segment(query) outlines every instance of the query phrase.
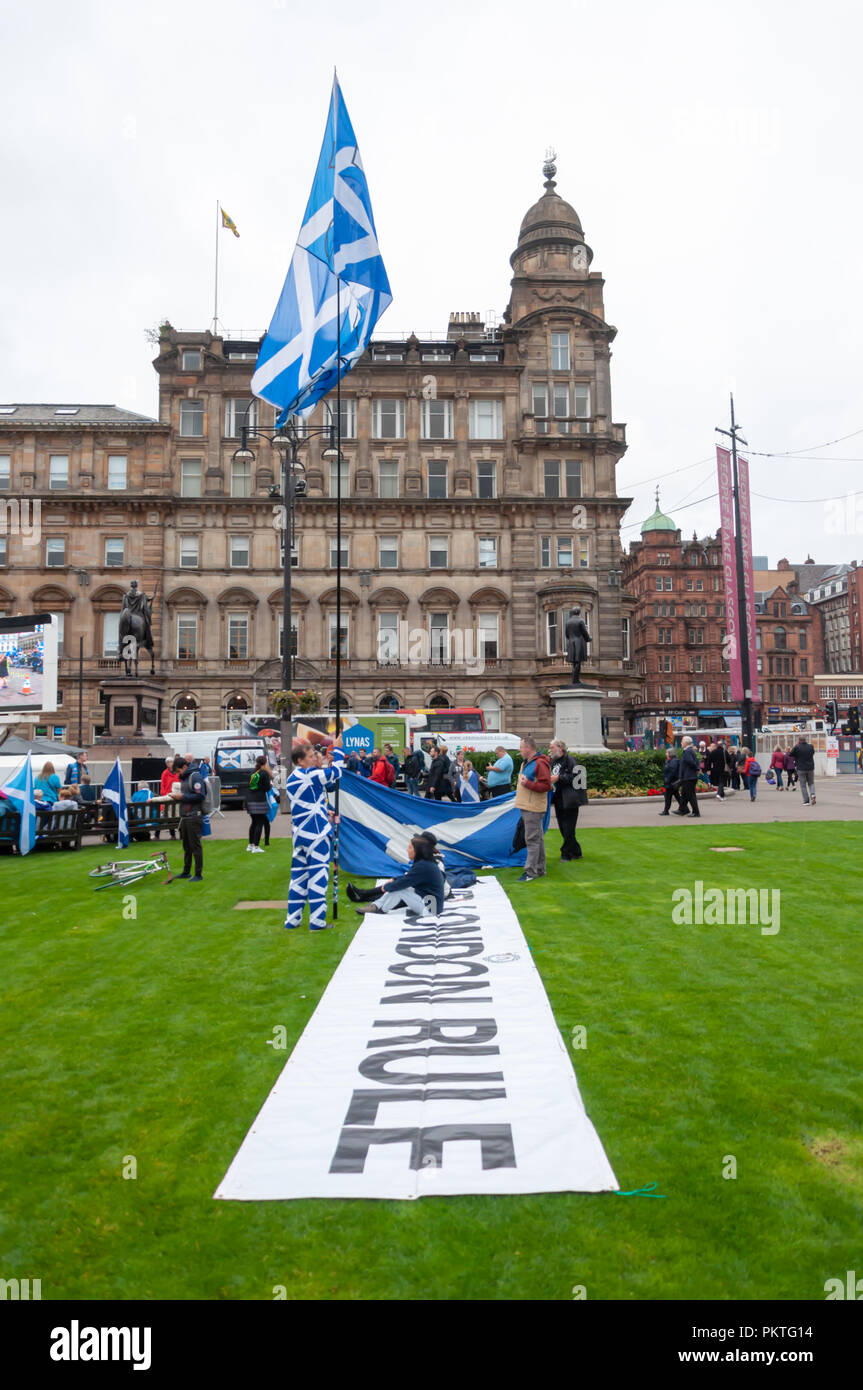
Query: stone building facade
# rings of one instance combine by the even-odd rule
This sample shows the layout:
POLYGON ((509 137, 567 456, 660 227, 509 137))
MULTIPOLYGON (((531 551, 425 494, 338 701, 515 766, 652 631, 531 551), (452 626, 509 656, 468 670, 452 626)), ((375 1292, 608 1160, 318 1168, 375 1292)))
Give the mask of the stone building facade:
MULTIPOLYGON (((544 193, 524 218, 513 257, 512 295, 501 325, 489 327, 476 314, 454 313, 439 340, 378 339, 342 384, 342 693, 349 709, 481 705, 489 726, 550 737, 554 723, 550 692, 569 680, 562 629, 570 607, 580 606, 593 638, 581 679, 602 689, 609 744, 623 742, 623 712, 640 683, 628 645, 633 600, 623 588, 619 524, 630 500, 617 495, 615 469, 626 448, 624 427, 611 419, 610 349, 616 330, 605 321, 602 284, 575 210, 557 195, 549 167, 544 193)), ((155 599, 154 624, 158 673, 165 679, 166 726, 216 730, 248 710, 265 713, 267 692, 281 687, 282 538, 270 489, 280 484, 278 453, 263 439, 250 439, 254 462, 235 461, 242 423, 272 434, 273 411, 249 395, 258 344, 164 326, 155 363, 159 387, 158 421, 112 409, 97 420, 90 409, 36 423, 30 406, 0 419, 0 454, 10 454, 10 487, 42 497, 44 535, 65 539, 65 549, 19 568, 18 541, 10 541, 8 580, 0 605, 17 612, 45 606, 65 614, 60 681, 65 715, 77 709, 77 637, 84 636, 84 741, 100 728, 99 680, 117 669, 115 613, 131 576, 155 599), (64 487, 51 460, 55 451, 68 458, 64 487)), ((296 687, 317 689, 326 708, 333 706, 335 681, 336 465, 323 459, 323 440, 310 434, 300 446, 308 492, 297 504, 292 578, 296 687)), ((333 418, 325 401, 307 425, 324 425, 333 418)), ((77 721, 56 719, 77 737, 77 721)))

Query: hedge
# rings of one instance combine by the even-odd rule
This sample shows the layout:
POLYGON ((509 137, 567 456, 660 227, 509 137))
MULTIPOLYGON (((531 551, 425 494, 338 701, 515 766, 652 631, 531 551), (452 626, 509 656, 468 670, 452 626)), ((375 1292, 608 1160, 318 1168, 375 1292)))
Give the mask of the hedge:
MULTIPOLYGON (((576 752, 572 754, 580 764, 585 766, 588 790, 629 789, 643 792, 662 786, 662 771, 665 760, 665 751, 650 751, 638 752, 610 752, 606 754, 580 755, 576 752)), ((466 756, 480 775, 484 775, 488 766, 497 760, 493 752, 471 752, 466 749, 466 756)), ((509 750, 514 766, 514 775, 518 774, 522 761, 520 753, 509 750)))

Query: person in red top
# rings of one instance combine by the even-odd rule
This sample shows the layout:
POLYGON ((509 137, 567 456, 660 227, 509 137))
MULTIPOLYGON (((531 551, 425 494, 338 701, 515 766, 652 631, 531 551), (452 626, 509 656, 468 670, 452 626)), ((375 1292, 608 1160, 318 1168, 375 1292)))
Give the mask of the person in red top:
MULTIPOLYGON (((161 775, 160 786, 160 796, 165 797, 171 795, 173 785, 182 780, 183 759, 177 756, 165 759, 166 766, 161 775)), ((175 829, 170 829, 169 834, 171 839, 177 838, 175 829)), ((157 827, 154 838, 159 839, 161 832, 157 827)))
POLYGON ((390 787, 394 784, 396 775, 392 764, 381 754, 380 750, 376 749, 372 753, 373 764, 371 780, 385 786, 390 787))
POLYGON ((783 790, 782 775, 785 768, 785 753, 781 745, 778 744, 772 755, 770 766, 775 774, 777 790, 783 790))

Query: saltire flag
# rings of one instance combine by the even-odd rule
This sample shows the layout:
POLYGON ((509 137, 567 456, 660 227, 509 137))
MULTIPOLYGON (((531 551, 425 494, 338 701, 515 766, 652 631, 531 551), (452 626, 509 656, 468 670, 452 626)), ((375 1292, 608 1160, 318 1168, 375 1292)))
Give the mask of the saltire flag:
POLYGON ((34 793, 34 784, 31 754, 28 752, 26 760, 5 785, 3 789, 7 797, 17 809, 20 818, 19 841, 19 852, 24 856, 33 849, 36 838, 36 815, 34 793))
POLYGON ((462 804, 479 802, 480 798, 479 791, 473 787, 465 777, 461 777, 459 787, 462 804))
POLYGON ((234 222, 224 209, 220 207, 222 228, 226 228, 232 231, 236 238, 240 235, 234 222))
POLYGON ((261 346, 251 384, 254 394, 280 408, 276 425, 283 426, 290 415, 307 416, 363 355, 378 319, 393 300, 380 252, 366 179, 353 130, 336 77, 318 164, 294 254, 272 321, 261 346))
POLYGON ((118 848, 127 848, 130 842, 124 781, 119 758, 118 756, 103 787, 103 798, 111 803, 114 807, 118 824, 118 848))
MULTIPOLYGON (((349 772, 343 772, 340 782, 340 866, 348 872, 366 876, 392 876, 403 871, 409 861, 408 844, 412 836, 429 829, 435 834, 446 868, 524 867, 526 850, 511 851, 521 812, 515 808, 513 792, 476 804, 446 803, 399 793, 349 772)), ((548 809, 543 828, 548 829, 548 809)))

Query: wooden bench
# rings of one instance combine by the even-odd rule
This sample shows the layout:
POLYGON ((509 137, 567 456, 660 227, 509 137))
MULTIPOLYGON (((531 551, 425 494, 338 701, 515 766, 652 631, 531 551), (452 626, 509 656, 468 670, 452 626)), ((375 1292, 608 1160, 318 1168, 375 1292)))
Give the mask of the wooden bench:
MULTIPOLYGON (((130 840, 148 833, 176 831, 180 823, 180 803, 176 801, 151 801, 145 802, 127 802, 127 816, 130 840)), ((117 825, 116 816, 112 806, 106 806, 101 803, 93 803, 81 811, 81 833, 84 838, 106 837, 116 843, 117 825)))
MULTIPOLYGON (((36 811, 36 839, 35 848, 46 847, 57 845, 77 850, 81 848, 81 813, 76 806, 71 806, 60 811, 36 811)), ((20 833, 20 814, 10 809, 0 822, 0 846, 10 846, 15 852, 18 846, 20 833)))

